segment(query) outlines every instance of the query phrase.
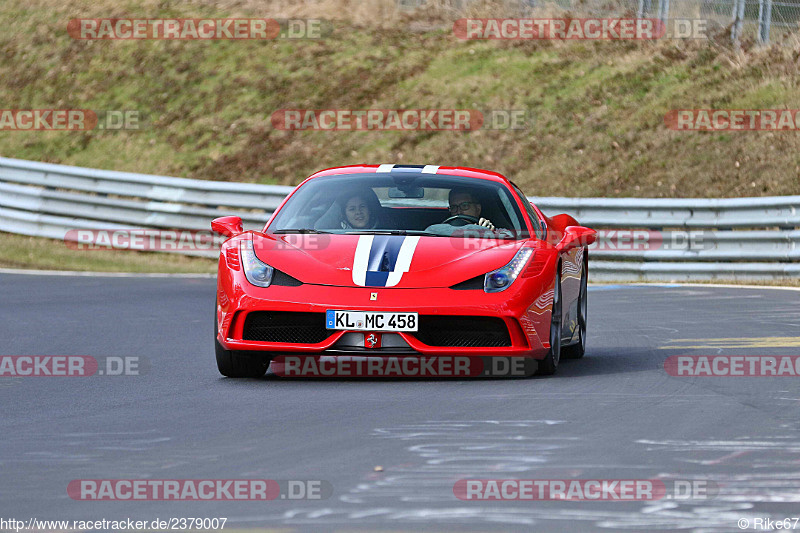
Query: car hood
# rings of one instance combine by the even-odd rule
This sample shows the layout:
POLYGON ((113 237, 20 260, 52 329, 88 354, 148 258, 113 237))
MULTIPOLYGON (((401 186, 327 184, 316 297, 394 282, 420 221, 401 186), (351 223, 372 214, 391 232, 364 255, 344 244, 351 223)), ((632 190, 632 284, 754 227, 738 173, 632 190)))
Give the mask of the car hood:
POLYGON ((252 237, 256 255, 264 262, 305 283, 351 287, 356 286, 410 288, 447 287, 501 267, 509 262, 525 241, 446 237, 381 235, 301 234, 273 235, 254 233, 252 237))

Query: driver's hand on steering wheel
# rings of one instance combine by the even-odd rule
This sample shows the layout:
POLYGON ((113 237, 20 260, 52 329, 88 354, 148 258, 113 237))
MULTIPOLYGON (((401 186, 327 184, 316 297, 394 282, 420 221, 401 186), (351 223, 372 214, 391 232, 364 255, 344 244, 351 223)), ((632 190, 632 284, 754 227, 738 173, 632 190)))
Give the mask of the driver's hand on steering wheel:
POLYGON ((485 218, 480 218, 478 222, 478 225, 480 225, 489 229, 493 231, 497 228, 491 223, 491 221, 485 218))

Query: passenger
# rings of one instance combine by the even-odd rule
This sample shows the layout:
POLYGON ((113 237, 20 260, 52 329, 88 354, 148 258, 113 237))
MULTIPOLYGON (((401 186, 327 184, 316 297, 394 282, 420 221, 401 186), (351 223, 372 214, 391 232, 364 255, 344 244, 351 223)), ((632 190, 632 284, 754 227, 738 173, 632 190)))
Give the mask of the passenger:
POLYGON ((365 190, 343 196, 341 204, 342 206, 341 228, 346 229, 370 229, 377 228, 381 210, 381 206, 376 194, 370 188, 365 190))

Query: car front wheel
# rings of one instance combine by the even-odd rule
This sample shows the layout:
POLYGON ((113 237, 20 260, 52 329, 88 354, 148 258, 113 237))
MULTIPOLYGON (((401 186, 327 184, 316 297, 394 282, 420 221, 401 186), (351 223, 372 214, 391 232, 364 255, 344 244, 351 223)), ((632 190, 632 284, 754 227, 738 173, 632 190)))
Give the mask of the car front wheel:
POLYGON ((234 378, 258 378, 264 376, 270 364, 270 358, 263 355, 224 349, 216 337, 218 329, 217 325, 216 312, 214 323, 215 327, 214 338, 216 359, 218 370, 223 376, 234 378))
POLYGON ((218 340, 215 339, 215 346, 217 366, 220 373, 224 376, 234 378, 258 378, 264 376, 269 366, 270 361, 268 357, 256 354, 252 354, 245 352, 226 350, 222 347, 218 340))

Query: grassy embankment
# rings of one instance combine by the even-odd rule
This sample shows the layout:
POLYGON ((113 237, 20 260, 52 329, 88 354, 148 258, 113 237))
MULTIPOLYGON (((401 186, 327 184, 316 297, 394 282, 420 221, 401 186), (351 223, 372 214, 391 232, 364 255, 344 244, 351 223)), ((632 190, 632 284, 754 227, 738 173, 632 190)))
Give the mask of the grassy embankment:
MULTIPOLYGON (((800 194, 800 135, 796 132, 693 133, 669 131, 662 116, 674 108, 800 108, 798 44, 731 51, 724 36, 710 41, 618 42, 533 42, 461 41, 453 36, 446 16, 387 14, 385 2, 360 3, 358 16, 350 16, 345 1, 309 4, 292 12, 274 3, 220 2, 70 2, 9 0, 1 8, 0 100, 5 108, 137 109, 148 118, 145 130, 122 132, 0 132, 0 155, 49 162, 205 179, 293 184, 319 168, 362 162, 436 163, 490 168, 507 174, 532 195, 676 197, 722 197, 800 194), (323 39, 213 42, 171 41, 75 41, 65 34, 68 19, 79 17, 144 17, 313 16, 351 18, 333 21, 332 32, 323 39), (527 109, 529 118, 527 129, 462 132, 289 132, 272 129, 270 115, 281 108, 394 109, 398 108, 527 109), (392 15, 392 24, 382 24, 378 17, 392 15)), ((0 264, 26 263, 2 251, 0 264)))

